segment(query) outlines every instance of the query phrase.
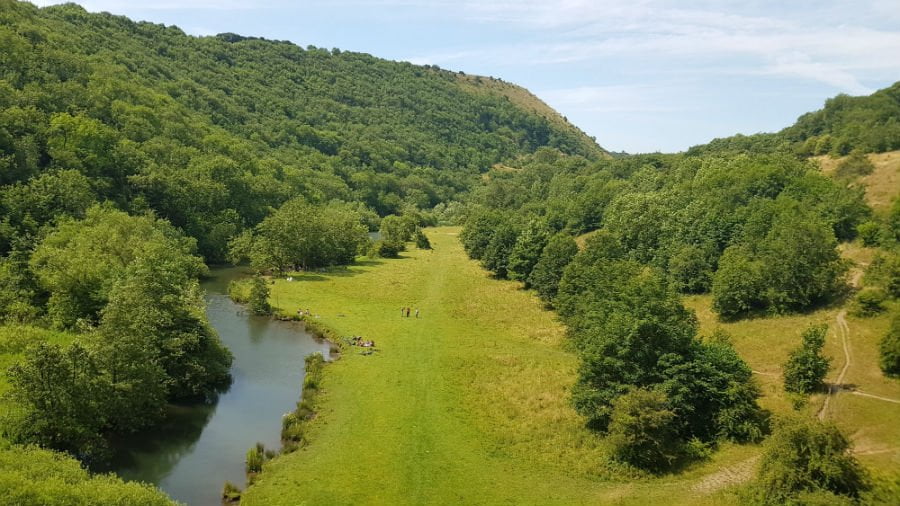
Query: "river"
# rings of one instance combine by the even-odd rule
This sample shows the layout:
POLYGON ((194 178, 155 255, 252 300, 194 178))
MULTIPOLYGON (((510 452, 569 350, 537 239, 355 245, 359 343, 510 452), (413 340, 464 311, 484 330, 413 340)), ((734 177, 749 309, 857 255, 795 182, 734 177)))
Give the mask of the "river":
POLYGON ((244 274, 239 268, 213 269, 210 277, 202 282, 206 295, 208 319, 235 357, 231 372, 234 382, 214 403, 172 407, 166 422, 156 429, 121 442, 111 470, 126 480, 143 481, 157 485, 174 499, 192 506, 219 505, 223 485, 226 479, 242 487, 245 483, 244 462, 246 451, 257 442, 263 442, 268 449, 279 449, 282 414, 293 410, 300 395, 304 371, 304 357, 317 351, 329 358, 329 343, 316 340, 295 323, 275 321, 267 317, 250 316, 227 296, 228 283, 244 274))

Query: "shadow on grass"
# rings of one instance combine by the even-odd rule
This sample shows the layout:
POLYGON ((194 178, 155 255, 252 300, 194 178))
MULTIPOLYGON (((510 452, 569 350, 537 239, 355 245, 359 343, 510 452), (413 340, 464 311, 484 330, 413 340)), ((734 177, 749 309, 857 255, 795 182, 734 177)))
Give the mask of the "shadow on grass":
POLYGON ((411 257, 401 255, 395 258, 384 259, 378 258, 365 258, 358 260, 351 265, 343 266, 335 266, 307 271, 292 272, 286 275, 295 277, 295 281, 323 281, 337 277, 350 277, 359 275, 365 273, 365 271, 353 268, 358 267, 377 267, 389 261, 406 260, 412 259, 411 257))

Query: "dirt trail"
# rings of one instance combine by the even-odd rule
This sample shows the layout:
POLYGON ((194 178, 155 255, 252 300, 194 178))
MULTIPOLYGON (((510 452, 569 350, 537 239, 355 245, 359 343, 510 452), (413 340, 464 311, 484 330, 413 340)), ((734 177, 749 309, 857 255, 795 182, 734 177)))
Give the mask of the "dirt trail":
MULTIPOLYGON (((843 309, 836 316, 838 332, 841 338, 845 359, 844 364, 837 378, 829 386, 829 390, 821 408, 818 413, 818 418, 823 421, 827 416, 831 398, 838 393, 841 389, 848 370, 852 362, 850 350, 849 335, 849 327, 846 321, 847 310, 843 309)), ((854 276, 854 281, 858 281, 858 276, 854 276)))
POLYGON ((757 462, 758 462, 762 456, 758 455, 750 458, 727 467, 715 473, 709 475, 705 477, 692 486, 692 491, 701 494, 710 494, 730 486, 740 484, 748 481, 752 479, 757 462))
POLYGON ((856 390, 850 392, 855 395, 871 398, 884 401, 893 403, 900 404, 900 400, 881 396, 870 394, 856 390))

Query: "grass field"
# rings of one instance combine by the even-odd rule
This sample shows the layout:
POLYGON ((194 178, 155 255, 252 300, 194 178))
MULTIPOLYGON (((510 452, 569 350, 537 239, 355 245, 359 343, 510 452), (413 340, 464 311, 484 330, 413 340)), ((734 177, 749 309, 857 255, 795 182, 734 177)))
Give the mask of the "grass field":
POLYGON ((734 504, 735 498, 722 491, 721 471, 745 463, 759 452, 759 447, 727 445, 711 459, 676 474, 657 478, 637 476, 608 462, 601 440, 583 428, 582 421, 569 406, 569 390, 575 379, 577 359, 563 347, 563 329, 529 292, 522 291, 517 283, 493 280, 462 252, 454 227, 428 230, 435 251, 408 251, 402 259, 366 261, 341 271, 300 275, 293 282, 279 281, 272 288, 272 303, 290 312, 309 307, 321 320, 345 335, 359 335, 375 340, 379 351, 367 357, 351 346, 342 358, 326 368, 321 409, 311 425, 307 447, 269 462, 258 483, 245 492, 243 502, 252 505, 307 504, 435 504, 645 504, 649 501, 676 504, 734 504), (400 317, 400 307, 420 308, 421 319, 400 317))

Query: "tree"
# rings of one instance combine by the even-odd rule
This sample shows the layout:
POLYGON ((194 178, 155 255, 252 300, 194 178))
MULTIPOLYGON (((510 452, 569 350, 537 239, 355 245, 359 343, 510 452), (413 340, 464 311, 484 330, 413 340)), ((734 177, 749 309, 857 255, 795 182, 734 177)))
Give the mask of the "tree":
POLYGON ((566 234, 557 234, 548 241, 528 278, 528 284, 535 288, 542 300, 546 303, 552 303, 555 297, 566 266, 571 262, 578 252, 578 247, 573 238, 566 234))
POLYGON ((419 228, 416 232, 415 237, 416 247, 420 249, 432 249, 430 241, 423 231, 419 228))
POLYGON ((518 228, 508 220, 503 220, 498 224, 484 253, 481 259, 483 266, 494 274, 498 278, 506 278, 508 273, 508 264, 510 255, 515 245, 518 234, 518 228))
POLYGON ((266 315, 271 313, 271 307, 268 300, 270 291, 264 279, 260 276, 255 276, 252 278, 248 303, 252 312, 257 315, 266 315))
POLYGON ((411 217, 407 216, 388 215, 382 219, 380 227, 381 239, 387 242, 395 243, 403 245, 412 239, 416 229, 416 223, 411 217))
POLYGON ((893 319, 888 333, 883 336, 879 344, 880 358, 880 366, 882 370, 886 375, 894 377, 900 377, 900 314, 896 314, 893 319))
POLYGON ((461 234, 460 238, 466 251, 470 258, 477 260, 481 260, 492 239, 495 230, 503 218, 498 213, 482 209, 472 214, 468 218, 461 234))
POLYGON ((661 392, 639 388, 635 388, 613 401, 611 418, 607 440, 612 448, 612 453, 615 458, 640 468, 655 471, 659 471, 669 467, 679 454, 681 444, 676 431, 675 414, 668 406, 666 396, 661 392))
POLYGON ((756 480, 754 492, 758 501, 764 504, 782 504, 791 503, 802 493, 823 492, 857 499, 861 493, 869 488, 868 477, 866 472, 849 450, 851 444, 835 426, 812 420, 789 420, 782 423, 767 443, 756 480))
POLYGON ((855 316, 866 317, 877 315, 885 310, 884 302, 886 301, 887 295, 882 289, 875 287, 866 287, 859 292, 854 299, 853 309, 852 311, 855 316))
POLYGON ((825 338, 828 328, 825 324, 808 327, 803 333, 801 346, 790 353, 788 360, 784 367, 784 383, 786 392, 808 394, 822 387, 824 379, 830 367, 830 360, 821 353, 825 343, 825 338))
POLYGON ((100 435, 107 422, 103 401, 108 393, 108 387, 97 372, 95 357, 82 345, 75 343, 65 348, 55 345, 41 344, 28 352, 24 361, 11 367, 8 374, 12 395, 21 408, 11 427, 11 439, 16 442, 35 444, 67 452, 83 460, 97 459, 107 453, 107 445, 100 435))
POLYGON ((110 291, 115 282, 129 270, 133 262, 140 258, 152 258, 162 264, 180 280, 194 279, 207 269, 201 258, 194 255, 196 248, 194 240, 186 237, 168 223, 151 215, 135 216, 104 206, 92 206, 83 220, 66 219, 52 230, 40 243, 31 257, 29 267, 36 277, 41 288, 50 292, 48 311, 54 323, 61 327, 72 327, 79 318, 97 323, 101 311, 108 301, 110 291))
POLYGON ((508 275, 510 279, 524 282, 526 288, 530 288, 529 277, 540 257, 542 252, 548 241, 548 233, 545 223, 532 219, 519 235, 509 257, 508 264, 508 275))
POLYGON ((230 243, 230 257, 233 261, 248 258, 257 270, 276 270, 283 271, 295 268, 313 268, 352 263, 362 245, 368 242, 366 231, 355 208, 344 203, 330 203, 323 206, 310 204, 302 198, 295 198, 285 204, 263 220, 251 233, 240 236, 230 243))
POLYGON ((137 340, 152 350, 152 361, 164 370, 163 384, 167 398, 171 400, 209 398, 229 384, 232 355, 221 343, 218 336, 206 319, 202 293, 195 279, 182 279, 180 271, 152 258, 146 258, 133 264, 129 273, 113 286, 109 303, 104 309, 99 330, 108 343, 137 340))

